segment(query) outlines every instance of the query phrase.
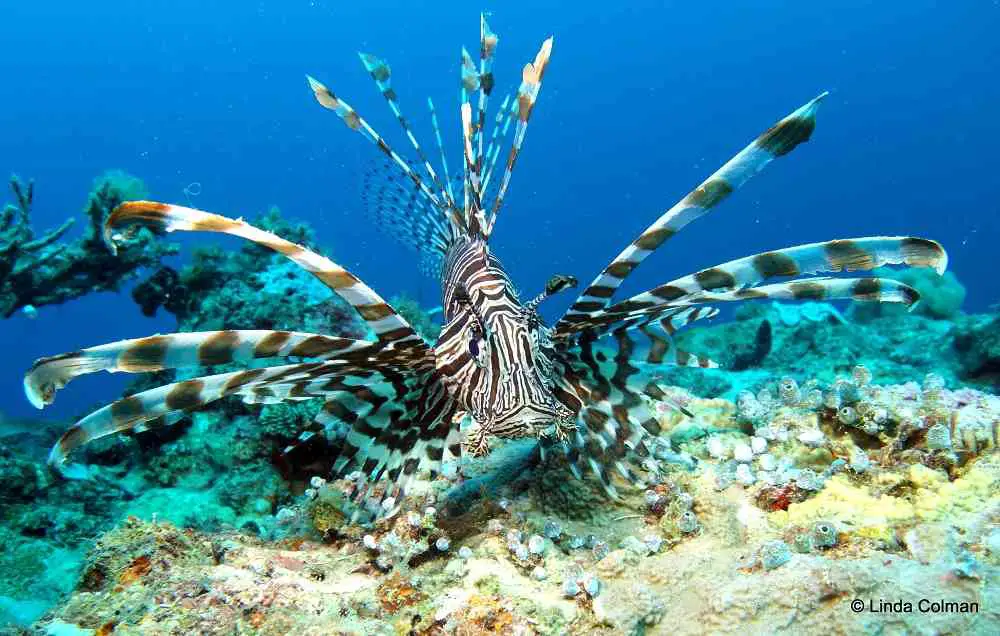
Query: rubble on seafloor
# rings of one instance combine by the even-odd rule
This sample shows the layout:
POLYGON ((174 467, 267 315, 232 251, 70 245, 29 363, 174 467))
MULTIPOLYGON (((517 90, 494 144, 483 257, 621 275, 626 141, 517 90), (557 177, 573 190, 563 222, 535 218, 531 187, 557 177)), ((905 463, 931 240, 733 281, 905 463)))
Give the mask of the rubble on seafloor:
POLYGON ((1000 398, 970 389, 949 389, 934 375, 919 383, 879 386, 864 366, 828 385, 783 378, 739 395, 737 401, 699 398, 675 388, 669 397, 695 414, 689 419, 663 407, 661 450, 641 488, 618 484, 622 501, 608 500, 589 480, 574 480, 557 460, 539 466, 531 442, 509 442, 489 458, 415 486, 406 500, 389 504, 391 515, 370 525, 350 524, 345 505, 351 478, 330 482, 315 477, 298 501, 277 511, 271 538, 233 530, 205 531, 131 518, 101 537, 87 555, 75 590, 35 625, 43 633, 144 634, 206 633, 315 634, 540 634, 853 633, 997 633, 1000 619, 1000 456, 997 452, 1000 398), (455 481, 480 493, 454 505, 455 481), (912 603, 911 611, 889 611, 895 602, 912 603))

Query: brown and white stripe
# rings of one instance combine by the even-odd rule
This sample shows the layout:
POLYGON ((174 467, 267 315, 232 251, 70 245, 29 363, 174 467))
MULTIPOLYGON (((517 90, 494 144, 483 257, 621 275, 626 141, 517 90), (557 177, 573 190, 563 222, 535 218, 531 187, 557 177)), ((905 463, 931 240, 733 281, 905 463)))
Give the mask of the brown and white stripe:
POLYGON ((113 245, 113 230, 134 223, 145 223, 160 227, 166 231, 202 231, 223 233, 243 238, 276 251, 311 273, 354 308, 382 343, 428 350, 422 339, 400 315, 375 292, 347 270, 330 260, 304 247, 252 226, 244 221, 181 206, 145 201, 133 201, 122 204, 112 212, 105 224, 105 237, 113 245))
POLYGON ((509 93, 504 98, 495 118, 491 139, 484 156, 485 165, 483 172, 483 189, 485 193, 491 181, 500 151, 501 146, 505 141, 513 121, 516 108, 516 102, 512 104, 509 93))
POLYGON ((358 368, 340 362, 304 363, 240 371, 207 376, 170 384, 138 393, 111 403, 86 416, 65 432, 50 453, 49 464, 57 473, 71 451, 93 440, 116 432, 141 431, 152 422, 156 425, 174 422, 184 415, 228 395, 242 395, 247 401, 261 403, 322 396, 322 392, 317 389, 309 390, 304 387, 321 378, 325 383, 340 373, 354 373, 358 368))
MULTIPOLYGON (((572 325, 608 314, 617 315, 683 305, 688 297, 703 298, 703 292, 739 291, 749 298, 753 298, 752 291, 760 282, 777 277, 794 277, 822 273, 865 271, 888 265, 902 265, 912 267, 931 267, 940 274, 946 269, 948 257, 941 245, 932 240, 910 237, 865 237, 808 244, 758 254, 727 262, 669 282, 615 304, 606 309, 566 321, 566 331, 572 333, 572 325)), ((801 283, 808 283, 810 278, 801 278, 801 283)))
MULTIPOLYGON (((566 313, 564 318, 590 314, 608 307, 615 292, 625 279, 644 259, 689 223, 707 213, 776 158, 788 153, 798 145, 809 139, 815 127, 815 115, 821 101, 828 93, 823 93, 781 120, 758 137, 701 184, 668 210, 617 256, 585 290, 566 313)), ((557 323, 556 331, 562 326, 557 323)))
POLYGON ((30 402, 39 409, 53 402, 56 392, 73 379, 82 375, 101 371, 135 373, 155 372, 161 370, 248 362, 255 359, 282 358, 308 358, 316 360, 330 360, 349 355, 355 359, 376 350, 376 343, 301 332, 262 330, 230 330, 223 331, 180 333, 125 340, 37 360, 26 375, 24 381, 25 392, 30 402))
POLYGON ((398 102, 398 97, 391 85, 391 70, 389 65, 383 60, 373 55, 365 53, 359 53, 362 62, 376 84, 395 116, 421 162, 425 170, 437 189, 438 194, 442 196, 447 207, 454 208, 455 204, 449 191, 441 181, 417 140, 403 114, 398 102))
POLYGON ((506 166, 485 232, 486 236, 491 235, 500 209, 503 203, 513 170, 522 147, 529 119, 534 108, 541 86, 543 76, 550 59, 553 41, 552 36, 544 41, 533 62, 525 65, 522 72, 522 80, 517 93, 517 123, 515 129, 513 144, 508 157, 506 166))
MULTIPOLYGON (((419 175, 408 164, 353 108, 341 99, 335 96, 331 90, 311 76, 307 76, 308 83, 318 103, 324 107, 335 112, 348 127, 359 132, 367 139, 388 156, 403 173, 412 180, 414 184, 429 201, 436 207, 446 211, 459 232, 464 227, 464 223, 458 210, 433 192, 419 175)), ((442 187, 442 196, 447 197, 447 190, 442 187)))

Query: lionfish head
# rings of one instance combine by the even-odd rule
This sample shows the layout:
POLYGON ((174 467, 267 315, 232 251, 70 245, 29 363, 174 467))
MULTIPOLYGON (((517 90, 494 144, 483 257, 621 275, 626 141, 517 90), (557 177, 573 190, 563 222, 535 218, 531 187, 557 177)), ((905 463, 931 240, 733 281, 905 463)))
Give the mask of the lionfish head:
MULTIPOLYGON (((547 435, 554 430, 561 435, 575 419, 575 414, 555 396, 554 387, 556 354, 551 338, 551 330, 542 324, 534 307, 522 305, 505 275, 484 276, 452 294, 448 319, 436 348, 439 368, 451 377, 451 386, 475 424, 477 435, 510 438, 547 435)), ((485 439, 481 439, 478 445, 485 447, 485 439)))
POLYGON ((470 413, 477 424, 487 433, 502 438, 515 438, 544 435, 553 427, 560 431, 573 419, 573 413, 554 396, 552 389, 552 365, 553 353, 548 329, 542 325, 533 311, 516 313, 500 313, 486 327, 469 329, 467 337, 467 346, 477 368, 479 381, 470 387, 470 413))

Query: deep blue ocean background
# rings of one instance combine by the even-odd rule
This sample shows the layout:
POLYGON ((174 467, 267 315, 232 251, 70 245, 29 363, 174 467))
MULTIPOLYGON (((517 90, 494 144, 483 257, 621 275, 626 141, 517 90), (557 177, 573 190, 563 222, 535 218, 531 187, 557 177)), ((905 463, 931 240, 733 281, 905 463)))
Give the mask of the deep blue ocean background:
MULTIPOLYGON (((35 228, 40 231, 79 214, 95 175, 119 167, 144 179, 155 199, 185 204, 184 186, 199 181, 203 191, 190 203, 221 214, 254 216, 277 204, 287 217, 310 222, 328 253, 386 297, 406 291, 431 307, 439 302, 437 282, 420 278, 413 255, 378 232, 362 209, 359 180, 377 151, 315 103, 304 82, 310 72, 345 98, 402 151, 406 141, 354 52, 362 49, 388 59, 402 104, 426 148, 434 148, 423 100, 434 97, 455 172, 459 164, 457 90, 460 45, 477 50, 479 8, 493 11, 491 26, 501 36, 496 68, 498 95, 515 86, 544 36, 555 35, 553 58, 495 237, 495 248, 526 295, 534 294, 554 272, 574 274, 585 284, 638 232, 769 125, 823 90, 830 90, 812 141, 772 167, 712 214, 691 226, 640 269, 625 291, 637 291, 693 270, 763 250, 850 236, 912 234, 938 239, 950 250, 952 269, 969 290, 965 311, 982 311, 1000 299, 997 253, 1000 224, 996 152, 1000 148, 999 7, 997 1, 677 2, 532 2, 473 4, 462 2, 216 1, 73 2, 54 0, 0 4, 0 171, 36 180, 35 228)), ((2 412, 21 416, 35 413, 21 395, 21 377, 34 358, 124 338, 174 330, 171 315, 144 318, 127 293, 98 295, 61 306, 42 307, 36 320, 18 316, 0 325, 2 412)), ((106 377, 80 379, 45 415, 65 419, 116 397, 106 377)), ((238 244, 216 236, 198 235, 180 240, 187 248, 208 241, 238 244)), ((574 297, 567 293, 545 309, 554 318, 574 297)))

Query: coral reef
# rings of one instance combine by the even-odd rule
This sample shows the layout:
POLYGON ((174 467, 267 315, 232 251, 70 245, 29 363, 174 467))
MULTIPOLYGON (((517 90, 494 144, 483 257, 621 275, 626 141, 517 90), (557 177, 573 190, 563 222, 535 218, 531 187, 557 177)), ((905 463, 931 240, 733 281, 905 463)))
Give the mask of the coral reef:
MULTIPOLYGON (((889 268, 881 268, 875 271, 877 275, 893 278, 914 288, 920 295, 920 301, 913 310, 916 314, 939 320, 950 320, 956 318, 959 314, 966 295, 966 290, 954 273, 950 271, 940 274, 931 269, 894 270, 889 268)), ((902 308, 872 303, 854 303, 850 311, 852 319, 865 320, 876 316, 891 315, 899 315, 906 311, 902 308)))
POLYGON ((1000 388, 1000 316, 979 315, 967 317, 959 321, 955 330, 953 345, 960 362, 964 379, 987 383, 996 388, 1000 388))
POLYGON ((799 307, 773 302, 744 305, 736 311, 736 321, 684 331, 677 336, 678 345, 683 349, 703 353, 726 369, 744 371, 744 375, 713 371, 666 368, 657 373, 668 383, 689 387, 697 394, 708 397, 723 396, 733 400, 746 383, 783 375, 810 376, 824 382, 832 382, 838 374, 847 374, 856 364, 865 364, 884 382, 901 384, 929 373, 941 375, 950 386, 962 380, 979 382, 986 385, 997 382, 993 364, 999 359, 995 344, 997 328, 992 315, 953 315, 953 320, 942 320, 915 312, 869 312, 862 303, 845 315, 826 303, 807 303, 799 307))
MULTIPOLYGON (((756 505, 757 486, 718 485, 707 450, 703 467, 657 488, 655 497, 638 492, 613 505, 619 516, 590 526, 602 534, 577 541, 554 518, 538 515, 528 491, 493 508, 493 519, 462 539, 444 530, 436 509, 401 511, 365 534, 343 525, 321 543, 294 535, 275 542, 229 532, 205 533, 131 519, 101 539, 88 555, 83 572, 71 597, 41 619, 40 627, 73 626, 90 630, 113 627, 116 633, 312 633, 387 634, 396 633, 679 634, 767 632, 777 625, 805 634, 885 630, 991 633, 1000 620, 992 581, 1000 568, 1000 499, 994 486, 1000 477, 1000 459, 991 448, 953 481, 941 470, 905 462, 903 452, 883 468, 873 466, 868 473, 841 472, 803 501, 773 512, 756 505), (698 528, 662 542, 663 520, 682 510, 697 512, 698 528), (881 603, 911 603, 908 611, 881 603), (865 611, 852 610, 852 602, 863 602, 865 611)), ((323 490, 338 488, 318 481, 305 500, 314 515, 323 490)), ((345 520, 333 517, 334 528, 345 520)))
MULTIPOLYGON (((649 442, 643 483, 630 484, 613 475, 620 499, 611 500, 593 478, 575 479, 559 453, 542 454, 533 440, 499 440, 488 457, 446 463, 439 474, 415 473, 403 501, 388 496, 372 509, 355 502, 360 474, 329 482, 328 436, 338 435, 337 426, 312 427, 319 403, 249 405, 233 402, 195 413, 179 425, 87 447, 80 452, 89 479, 55 482, 39 463, 58 428, 0 418, 0 624, 32 625, 39 633, 203 634, 555 634, 838 633, 996 633, 1000 628, 996 579, 1000 572, 1000 398, 991 393, 1000 369, 1000 320, 994 315, 962 315, 958 282, 928 279, 924 298, 939 294, 924 313, 841 311, 826 303, 747 305, 734 323, 693 329, 677 336, 679 346, 709 354, 728 370, 642 368, 634 379, 688 387, 665 387, 663 403, 650 399, 662 432, 649 442)), ((199 248, 191 263, 177 269, 162 266, 132 294, 146 315, 163 309, 176 317, 182 331, 258 327, 367 335, 342 304, 308 276, 254 245, 233 253, 199 248)), ((426 340, 437 337, 434 316, 407 297, 392 300, 426 340)), ((298 243, 314 242, 308 227, 287 223, 272 209, 259 224, 298 243)), ((63 246, 41 269, 73 251, 63 246)), ((30 191, 18 184, 18 198, 30 202, 30 191)))
POLYGON ((104 220, 113 208, 125 200, 143 198, 146 188, 139 179, 120 171, 109 171, 96 179, 85 208, 88 223, 81 237, 70 243, 60 242, 75 221, 71 218, 53 230, 37 238, 31 226, 31 214, 34 203, 34 185, 12 177, 10 183, 16 202, 5 206, 0 215, 0 316, 7 318, 20 309, 33 312, 44 305, 61 303, 95 292, 119 290, 123 282, 133 277, 141 267, 158 267, 162 258, 177 251, 175 246, 155 239, 147 229, 137 232, 114 256, 104 242, 103 231, 104 220))
POLYGON ((404 294, 400 294, 391 298, 389 302, 412 327, 422 337, 428 342, 432 343, 436 341, 440 332, 441 326, 433 320, 430 313, 425 309, 414 299, 404 294))
MULTIPOLYGON (((592 483, 571 479, 555 459, 541 464, 525 442, 505 445, 487 468, 478 460, 432 479, 420 476, 404 503, 387 500, 388 516, 366 526, 350 522, 352 477, 331 483, 314 476, 301 496, 282 504, 261 494, 279 485, 229 464, 226 483, 197 485, 194 472, 181 477, 187 491, 204 493, 182 505, 223 522, 199 524, 185 514, 153 514, 179 507, 179 495, 146 492, 128 504, 126 520, 90 548, 68 597, 38 620, 39 630, 80 629, 96 633, 306 633, 389 634, 393 633, 682 634, 769 631, 776 625, 804 634, 887 630, 992 633, 1000 622, 993 582, 1000 571, 1000 461, 996 441, 1000 398, 964 387, 949 388, 933 374, 921 384, 883 385, 869 369, 861 367, 829 384, 783 377, 741 395, 737 403, 672 389, 669 397, 695 415, 689 420, 672 409, 659 409, 665 447, 692 461, 663 463, 643 490, 620 483, 621 502, 601 497, 592 483), (911 610, 895 610, 880 603, 911 603, 911 610), (255 529, 234 530, 253 517, 255 529), (851 602, 864 602, 865 612, 852 609, 851 602)), ((190 434, 173 442, 194 466, 212 460, 225 422, 220 414, 197 414, 190 434)), ((60 555, 21 537, 12 567, 28 568, 60 555)), ((33 592, 22 586, 0 591, 12 600, 33 592)), ((274 414, 270 425, 281 431, 286 414, 274 414)))

